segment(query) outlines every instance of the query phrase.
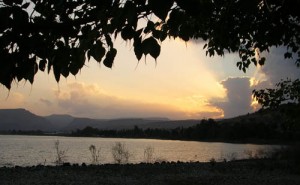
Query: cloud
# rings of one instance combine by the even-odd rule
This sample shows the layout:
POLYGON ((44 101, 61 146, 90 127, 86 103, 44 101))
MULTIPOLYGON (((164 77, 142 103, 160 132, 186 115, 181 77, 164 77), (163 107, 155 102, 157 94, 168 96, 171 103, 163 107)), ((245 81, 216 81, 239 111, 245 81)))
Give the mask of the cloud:
POLYGON ((42 98, 40 98, 40 102, 47 106, 52 106, 52 102, 46 99, 42 98))
POLYGON ((254 104, 253 105, 252 94, 253 89, 260 89, 271 88, 282 79, 290 78, 293 79, 300 78, 300 69, 296 67, 295 63, 295 59, 291 59, 287 60, 284 59, 284 53, 286 52, 286 48, 282 47, 277 48, 271 48, 270 53, 263 53, 267 60, 265 65, 256 67, 253 77, 235 77, 229 78, 221 82, 221 84, 226 91, 226 100, 214 100, 212 104, 218 107, 223 110, 225 118, 232 117, 248 113, 258 109, 261 107, 254 104))
POLYGON ((24 107, 26 103, 24 95, 20 94, 22 93, 14 92, 9 92, 9 94, 4 96, 2 95, 4 94, 2 94, 0 102, 0 107, 1 109, 14 108, 18 107, 19 109, 20 107, 22 108, 24 107))
POLYGON ((163 103, 151 102, 151 100, 144 101, 131 99, 126 99, 126 97, 120 97, 112 95, 109 93, 104 91, 97 85, 93 84, 75 83, 70 83, 65 90, 55 91, 59 111, 61 112, 69 114, 80 117, 103 118, 110 118, 133 117, 166 117, 174 119, 178 119, 212 117, 220 116, 220 112, 211 112, 207 111, 205 112, 192 112, 183 108, 179 108, 171 104, 163 103))
POLYGON ((227 99, 222 101, 218 101, 212 104, 218 107, 223 110, 224 116, 226 118, 233 117, 251 112, 253 112, 253 107, 251 107, 252 100, 251 95, 252 90, 250 84, 250 78, 246 77, 240 78, 242 77, 238 77, 236 78, 229 78, 221 82, 221 83, 226 91, 226 97, 227 99))
POLYGON ((189 118, 219 118, 223 116, 223 111, 217 107, 216 107, 210 103, 206 96, 200 95, 190 95, 192 96, 183 97, 176 99, 172 102, 174 102, 174 106, 178 106, 178 109, 183 110, 181 111, 186 112, 186 117, 189 118))
POLYGON ((55 92, 57 100, 58 106, 64 110, 65 111, 73 115, 81 116, 94 115, 98 113, 101 115, 105 111, 105 107, 109 106, 109 104, 113 103, 114 98, 107 95, 102 92, 100 88, 99 88, 95 85, 87 85, 83 83, 72 83, 68 85, 67 86, 66 90, 60 90, 55 92))
POLYGON ((254 76, 254 78, 257 82, 254 87, 259 89, 260 88, 267 88, 272 87, 282 79, 291 78, 291 79, 295 79, 300 78, 300 68, 297 68, 295 64, 295 59, 297 58, 291 59, 284 59, 284 53, 286 52, 286 48, 282 47, 278 47, 280 48, 271 48, 269 53, 263 54, 265 55, 267 60, 265 64, 261 67, 258 67, 254 76))

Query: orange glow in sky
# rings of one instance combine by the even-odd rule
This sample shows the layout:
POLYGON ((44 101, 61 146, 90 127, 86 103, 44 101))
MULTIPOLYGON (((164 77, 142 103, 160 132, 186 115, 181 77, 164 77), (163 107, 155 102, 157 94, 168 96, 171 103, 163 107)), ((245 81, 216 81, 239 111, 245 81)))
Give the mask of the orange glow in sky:
POLYGON ((188 119, 219 118, 223 116, 223 110, 212 102, 222 101, 226 101, 226 91, 220 82, 229 77, 240 77, 247 76, 252 77, 254 73, 255 69, 250 69, 248 73, 244 74, 236 68, 235 63, 238 59, 236 54, 228 54, 223 57, 206 57, 203 49, 203 43, 188 43, 178 40, 168 40, 162 43, 162 51, 156 63, 150 56, 138 62, 135 57, 131 44, 117 39, 115 42, 117 46, 118 52, 113 68, 109 69, 102 65, 94 61, 87 62, 86 65, 76 77, 70 75, 67 79, 61 78, 61 81, 57 84, 52 73, 48 74, 39 71, 32 86, 27 82, 22 81, 13 85, 11 92, 1 86, 1 103, 0 108, 24 108, 38 115, 63 114, 70 114, 74 116, 100 118, 141 117, 167 117, 171 119, 188 119))

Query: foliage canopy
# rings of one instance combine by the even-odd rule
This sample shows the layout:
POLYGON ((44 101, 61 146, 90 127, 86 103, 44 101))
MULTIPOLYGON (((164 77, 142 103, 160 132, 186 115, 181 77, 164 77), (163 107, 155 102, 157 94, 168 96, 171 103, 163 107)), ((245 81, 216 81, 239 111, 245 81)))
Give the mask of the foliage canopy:
POLYGON ((284 56, 290 58, 297 55, 295 59, 296 64, 300 66, 300 36, 299 13, 300 1, 270 0, 255 0, 251 1, 243 0, 191 0, 187 1, 181 0, 104 0, 98 1, 92 0, 0 0, 0 83, 10 90, 12 81, 28 80, 30 84, 34 82, 34 77, 37 71, 53 71, 56 81, 59 81, 61 76, 68 77, 70 73, 75 76, 86 62, 92 58, 110 68, 113 66, 114 59, 117 54, 113 41, 119 34, 124 41, 132 41, 137 61, 148 54, 155 59, 160 55, 160 43, 167 38, 179 38, 185 41, 193 39, 201 39, 206 43, 204 47, 208 56, 222 55, 226 52, 239 52, 241 61, 237 62, 237 67, 241 70, 245 71, 251 63, 263 65, 266 58, 256 56, 261 52, 268 51, 271 46, 286 46, 287 50, 284 56), (146 22, 145 26, 141 26, 140 21, 146 22))
MULTIPOLYGON (((263 65, 266 59, 260 56, 260 52, 269 51, 269 47, 286 46, 285 58, 294 58, 296 65, 300 67, 300 18, 299 14, 300 0, 289 1, 283 0, 191 0, 187 1, 181 0, 71 0, 0 0, 0 83, 10 90, 13 81, 29 80, 30 84, 34 82, 34 77, 38 70, 45 71, 53 71, 56 81, 60 80, 61 76, 67 77, 71 74, 76 75, 88 60, 92 58, 110 68, 113 66, 114 59, 117 54, 113 41, 119 34, 123 40, 132 42, 137 60, 149 54, 156 60, 159 56, 161 49, 160 44, 167 38, 179 38, 187 42, 192 39, 199 39, 205 42, 204 48, 207 56, 222 55, 226 52, 238 52, 240 59, 237 63, 237 67, 245 72, 250 64, 263 65)), ((291 87, 286 81, 278 84, 279 89, 254 91, 254 95, 263 106, 268 107, 270 102, 277 104, 282 100, 278 94, 291 87)))

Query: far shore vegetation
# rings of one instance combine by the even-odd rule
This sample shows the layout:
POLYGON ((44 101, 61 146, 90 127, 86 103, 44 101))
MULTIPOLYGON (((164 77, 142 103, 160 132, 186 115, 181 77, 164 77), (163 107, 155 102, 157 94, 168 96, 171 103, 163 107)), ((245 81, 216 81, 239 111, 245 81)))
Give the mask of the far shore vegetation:
POLYGON ((104 130, 89 126, 69 132, 53 132, 51 133, 38 130, 32 131, 22 131, 18 130, 0 131, 0 134, 23 135, 54 135, 78 137, 91 137, 124 138, 140 138, 157 139, 180 140, 203 141, 221 142, 242 143, 271 144, 283 144, 296 143, 300 141, 300 131, 299 124, 294 124, 296 120, 286 119, 280 112, 272 112, 264 110, 251 114, 234 118, 221 120, 207 119, 199 120, 199 124, 187 128, 179 127, 173 129, 157 128, 141 128, 137 125, 130 129, 108 130, 104 130))

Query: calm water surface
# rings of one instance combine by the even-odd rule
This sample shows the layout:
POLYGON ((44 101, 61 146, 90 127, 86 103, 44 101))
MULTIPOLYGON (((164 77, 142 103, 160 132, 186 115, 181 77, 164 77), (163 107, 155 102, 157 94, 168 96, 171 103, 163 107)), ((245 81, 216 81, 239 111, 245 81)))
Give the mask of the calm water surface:
POLYGON ((56 152, 54 146, 55 141, 59 140, 60 144, 59 145, 60 149, 66 151, 66 162, 75 163, 91 163, 91 154, 89 150, 89 145, 95 145, 97 149, 101 147, 101 163, 114 163, 111 152, 112 147, 117 141, 125 144, 131 155, 130 162, 134 163, 144 162, 144 149, 149 146, 154 148, 154 160, 177 161, 195 161, 206 162, 213 158, 218 159, 226 158, 229 159, 233 157, 239 159, 248 157, 245 151, 253 151, 254 153, 260 150, 270 150, 275 146, 267 145, 241 144, 218 143, 185 141, 164 140, 146 139, 131 139, 109 138, 96 138, 74 137, 42 136, 29 136, 7 135, 0 135, 0 166, 13 166, 17 165, 22 166, 29 166, 41 164, 49 165, 53 165, 56 158, 56 152))

